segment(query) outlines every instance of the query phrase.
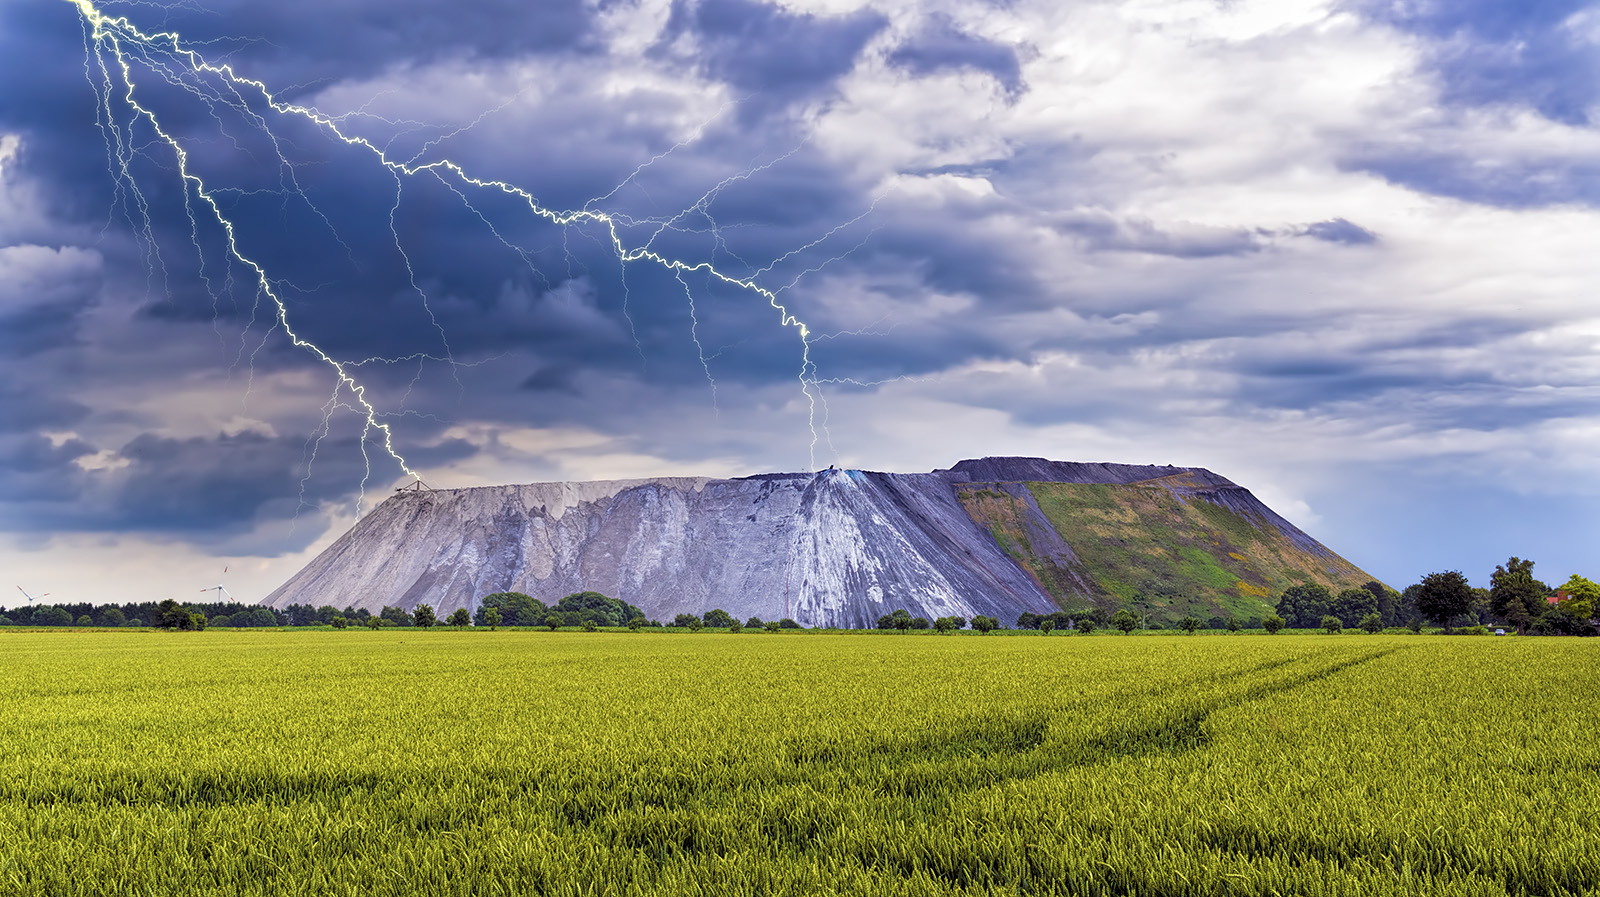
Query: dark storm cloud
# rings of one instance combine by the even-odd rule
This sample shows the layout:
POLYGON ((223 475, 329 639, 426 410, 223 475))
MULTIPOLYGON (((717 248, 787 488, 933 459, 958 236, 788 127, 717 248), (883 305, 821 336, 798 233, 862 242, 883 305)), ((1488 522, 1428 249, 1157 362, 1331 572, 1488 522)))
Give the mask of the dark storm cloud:
MULTIPOLYGON (((1549 120, 1576 127, 1593 127, 1593 111, 1600 102, 1600 25, 1589 0, 1535 0, 1513 3, 1500 0, 1462 0, 1451 2, 1356 0, 1349 5, 1367 16, 1421 37, 1425 65, 1434 73, 1448 119, 1454 120, 1470 110, 1526 106, 1549 120)), ((1374 138, 1356 146, 1345 158, 1348 168, 1370 171, 1392 182, 1429 193, 1509 208, 1527 208, 1569 202, 1600 203, 1600 168, 1591 159, 1554 153, 1548 158, 1486 159, 1484 149, 1454 150, 1447 141, 1425 138, 1425 142, 1398 144, 1374 138)))
POLYGON ((1323 241, 1347 245, 1370 245, 1377 242, 1377 235, 1370 231, 1343 218, 1336 218, 1307 225, 1300 233, 1323 241))
MULTIPOLYGON (((87 470, 80 463, 97 452, 80 440, 69 440, 56 447, 38 438, 13 444, 4 456, 4 501, 0 503, 0 522, 14 530, 113 531, 176 534, 203 543, 213 543, 254 530, 267 523, 304 518, 306 523, 297 548, 314 539, 323 529, 317 506, 324 501, 351 501, 367 470, 354 438, 342 435, 327 439, 314 449, 311 436, 281 437, 247 432, 208 437, 174 438, 142 433, 121 447, 109 465, 87 470)), ((369 446, 375 473, 385 483, 393 476, 392 465, 379 448, 369 446)), ((432 450, 441 460, 461 457, 463 447, 451 441, 432 450)))
POLYGON ((1587 159, 1493 160, 1476 153, 1439 152, 1430 148, 1370 145, 1352 148, 1344 165, 1351 169, 1368 171, 1394 183, 1424 192, 1505 208, 1523 209, 1576 202, 1592 205, 1600 204, 1600 163, 1587 159))
POLYGON ((795 101, 829 94, 835 81, 851 70, 866 43, 887 26, 887 18, 867 10, 835 17, 791 13, 777 6, 752 0, 676 0, 660 52, 671 53, 671 41, 691 35, 697 45, 695 57, 707 75, 752 96, 745 108, 748 112, 781 108, 795 101))
POLYGON ((288 96, 332 81, 367 77, 398 67, 426 64, 444 59, 493 60, 536 54, 582 54, 596 50, 593 6, 583 0, 476 0, 470 3, 442 3, 435 0, 397 0, 376 4, 362 0, 327 0, 262 3, 249 0, 203 0, 194 6, 173 4, 160 18, 150 18, 149 4, 106 3, 106 12, 127 15, 147 32, 163 29, 179 32, 192 42, 208 42, 208 53, 240 64, 287 91, 288 96))
POLYGON ((1450 0, 1441 3, 1434 0, 1356 0, 1349 5, 1370 17, 1394 25, 1426 39, 1429 64, 1436 70, 1447 102, 1469 105, 1512 103, 1530 105, 1548 118, 1574 125, 1590 124, 1596 102, 1600 100, 1600 49, 1593 38, 1594 21, 1587 23, 1591 33, 1585 35, 1579 15, 1594 12, 1591 0, 1450 0))
POLYGON ((969 69, 988 73, 1012 95, 1020 93, 1023 87, 1020 61, 1015 48, 992 42, 960 30, 947 16, 938 15, 931 18, 923 29, 891 52, 886 59, 889 63, 919 75, 959 69, 969 69))

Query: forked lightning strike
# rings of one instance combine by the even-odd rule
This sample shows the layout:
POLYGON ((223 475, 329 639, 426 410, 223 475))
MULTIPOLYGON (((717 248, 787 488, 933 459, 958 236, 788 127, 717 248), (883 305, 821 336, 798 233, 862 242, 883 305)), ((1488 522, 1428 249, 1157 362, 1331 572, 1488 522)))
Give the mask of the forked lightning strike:
POLYGON ((263 295, 271 304, 274 327, 333 370, 336 380, 316 442, 326 435, 329 416, 346 407, 364 419, 360 444, 367 471, 362 482, 363 491, 372 471, 367 442, 378 441, 409 478, 422 479, 398 450, 388 414, 375 406, 352 369, 379 359, 344 362, 295 329, 288 306, 264 264, 240 245, 235 225, 217 196, 238 190, 210 187, 195 169, 184 144, 135 93, 135 66, 195 98, 216 120, 230 140, 219 109, 239 115, 262 132, 277 155, 282 194, 301 197, 332 231, 332 223, 305 195, 271 125, 254 104, 261 103, 278 115, 306 120, 333 139, 368 152, 395 177, 396 192, 389 225, 411 282, 440 340, 442 354, 406 356, 443 359, 456 369, 444 332, 418 282, 394 220, 406 179, 429 175, 454 192, 500 242, 514 250, 542 280, 528 253, 507 239, 465 192, 470 189, 501 193, 523 203, 532 215, 562 229, 585 224, 603 228, 620 265, 646 261, 670 272, 686 291, 692 323, 691 337, 715 396, 715 385, 700 337, 688 275, 696 275, 761 297, 777 312, 781 327, 794 327, 800 342, 800 387, 807 400, 811 467, 816 468, 820 383, 812 356, 812 332, 778 297, 792 282, 773 290, 756 281, 782 262, 821 243, 870 214, 872 209, 743 277, 719 269, 713 262, 677 259, 656 248, 656 239, 696 215, 706 220, 718 246, 726 248, 708 206, 722 188, 781 162, 795 151, 716 184, 687 209, 662 219, 644 221, 594 208, 651 165, 680 148, 682 142, 642 164, 614 189, 574 210, 546 209, 530 191, 504 180, 479 178, 448 157, 429 161, 422 158, 449 137, 470 129, 477 121, 433 138, 406 159, 391 157, 389 148, 345 129, 347 120, 368 113, 332 116, 313 107, 282 101, 263 82, 238 74, 231 63, 211 63, 174 31, 143 32, 126 18, 103 13, 91 0, 69 0, 81 13, 85 30, 85 73, 96 93, 97 117, 105 137, 117 203, 142 241, 151 278, 169 276, 157 244, 151 207, 134 174, 135 158, 150 152, 135 134, 141 121, 172 154, 201 267, 200 275, 215 304, 218 298, 201 244, 200 209, 220 227, 228 255, 227 280, 231 285, 234 261, 252 273, 258 303, 263 295), (657 227, 642 244, 629 246, 622 228, 653 223, 657 227))

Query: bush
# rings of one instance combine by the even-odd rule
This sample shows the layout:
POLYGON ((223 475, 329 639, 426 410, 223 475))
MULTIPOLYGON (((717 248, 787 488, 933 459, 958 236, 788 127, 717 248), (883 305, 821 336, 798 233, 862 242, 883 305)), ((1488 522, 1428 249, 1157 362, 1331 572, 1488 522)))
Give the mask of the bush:
POLYGON ((562 621, 560 617, 553 613, 548 615, 544 618, 543 623, 550 631, 554 632, 562 625, 562 621))
POLYGON ((1230 632, 1237 633, 1242 629, 1240 621, 1236 618, 1231 616, 1226 619, 1226 629, 1230 632))
POLYGON ((780 622, 776 621, 771 621, 764 624, 764 629, 768 632, 778 632, 781 628, 780 622))
POLYGON ((1328 634, 1340 634, 1343 630, 1343 622, 1338 618, 1331 615, 1324 615, 1320 621, 1320 628, 1328 634))
POLYGON ((643 617, 635 617, 628 620, 627 627, 630 631, 637 632, 645 625, 645 621, 643 617))
POLYGON ((714 609, 704 614, 703 619, 704 625, 709 628, 731 628, 735 623, 734 619, 725 611, 721 609, 714 609))
POLYGON ((1179 627, 1187 633, 1192 635, 1200 626, 1200 621, 1196 618, 1192 616, 1186 616, 1178 623, 1179 627))
POLYGON ((94 625, 92 618, 87 613, 78 617, 75 623, 75 625, 82 627, 89 627, 94 625))
POLYGON ((1047 616, 1045 619, 1041 620, 1038 627, 1040 631, 1047 635, 1053 630, 1055 629, 1055 621, 1047 616))
POLYGON ((335 616, 330 620, 330 624, 334 629, 342 630, 346 628, 350 625, 350 621, 345 616, 335 616))
POLYGON ((1269 634, 1276 634, 1284 628, 1285 622, 1283 618, 1275 614, 1270 614, 1261 619, 1262 627, 1269 634))
POLYGON ((752 616, 744 624, 745 628, 756 629, 761 629, 765 625, 759 617, 752 616))
POLYGON ((212 627, 228 627, 232 625, 232 619, 227 615, 216 615, 209 620, 212 627))
POLYGON ((596 632, 598 627, 594 619, 590 618, 584 620, 582 626, 583 631, 588 632, 596 632))
POLYGON ((1122 631, 1126 634, 1131 634, 1132 630, 1138 627, 1140 621, 1133 613, 1126 609, 1120 609, 1113 616, 1111 622, 1112 626, 1122 631))
POLYGON ((494 632, 503 619, 498 607, 490 607, 482 612, 482 625, 487 625, 494 632))
POLYGON ((1461 627, 1452 631, 1458 635, 1487 635, 1491 632, 1486 626, 1480 625, 1461 627))
POLYGON ((916 617, 911 619, 910 628, 914 630, 925 630, 930 628, 930 621, 922 617, 916 617))
POLYGON ((980 634, 986 634, 1000 627, 998 621, 992 617, 983 615, 973 617, 972 628, 980 632, 980 634))
POLYGON ((1093 618, 1086 616, 1076 621, 1076 627, 1077 631, 1085 635, 1092 634, 1096 628, 1096 624, 1093 618))
POLYGON ((1380 614, 1376 613, 1370 613, 1363 617, 1359 625, 1361 629, 1370 634, 1375 634, 1379 632, 1384 628, 1382 619, 1380 614))
POLYGON ((794 620, 786 617, 780 620, 779 623, 780 628, 785 629, 802 629, 803 627, 794 620))

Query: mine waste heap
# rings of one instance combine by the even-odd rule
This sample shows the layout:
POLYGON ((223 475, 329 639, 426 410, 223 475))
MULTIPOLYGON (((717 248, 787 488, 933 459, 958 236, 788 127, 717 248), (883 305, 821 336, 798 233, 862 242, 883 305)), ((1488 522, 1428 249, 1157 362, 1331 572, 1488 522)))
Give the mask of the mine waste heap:
POLYGON ((988 615, 1008 626, 1021 614, 1132 607, 1156 621, 1217 616, 1258 617, 1270 610, 1273 595, 1296 583, 1321 583, 1337 591, 1373 579, 1278 515, 1244 488, 1203 468, 1050 461, 1036 458, 994 457, 962 461, 949 469, 913 474, 844 470, 769 474, 727 479, 684 477, 397 491, 262 602, 275 608, 298 604, 366 607, 431 605, 441 617, 497 591, 521 591, 551 604, 569 593, 591 590, 634 604, 655 620, 721 608, 736 617, 791 618, 808 627, 865 628, 896 608, 924 617, 988 615))

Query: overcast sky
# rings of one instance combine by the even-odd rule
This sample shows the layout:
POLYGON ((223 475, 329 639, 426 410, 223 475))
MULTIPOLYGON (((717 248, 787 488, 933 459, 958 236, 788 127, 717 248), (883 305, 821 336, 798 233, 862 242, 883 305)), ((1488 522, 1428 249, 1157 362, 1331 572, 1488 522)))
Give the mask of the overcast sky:
POLYGON ((1583 2, 1238 0, 1166 2, 751 0, 320 0, 103 3, 102 13, 128 16, 95 41, 78 6, 63 0, 0 0, 0 564, 22 588, 70 602, 191 597, 220 578, 244 601, 261 598, 404 479, 401 460, 433 487, 676 474, 724 476, 822 466, 920 472, 984 454, 1205 466, 1235 480, 1352 561, 1399 588, 1436 569, 1460 569, 1479 585, 1510 554, 1534 558, 1545 581, 1600 574, 1600 11, 1583 2))

